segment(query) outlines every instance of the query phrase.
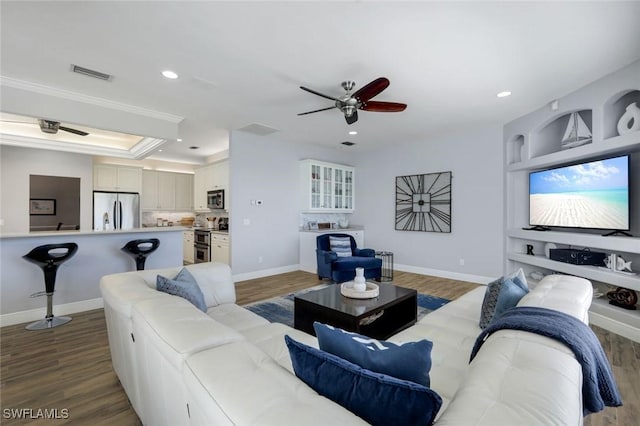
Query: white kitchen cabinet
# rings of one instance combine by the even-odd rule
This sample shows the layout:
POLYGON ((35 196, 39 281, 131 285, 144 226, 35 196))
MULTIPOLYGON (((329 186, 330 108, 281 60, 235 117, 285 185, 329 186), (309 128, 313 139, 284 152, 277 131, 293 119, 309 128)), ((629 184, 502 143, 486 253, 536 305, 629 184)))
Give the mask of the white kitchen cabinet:
POLYGON ((302 211, 307 212, 339 212, 348 213, 353 212, 355 205, 354 183, 355 171, 353 167, 307 159, 300 162, 300 167, 302 211))
POLYGON ((207 206, 207 191, 221 189, 225 189, 225 210, 229 209, 229 173, 228 160, 218 162, 195 170, 194 181, 193 185, 194 191, 194 209, 197 211, 210 211, 207 206))
POLYGON ((192 210, 192 201, 191 197, 193 192, 191 183, 193 179, 191 175, 165 172, 160 172, 144 170, 142 174, 141 206, 143 210, 166 210, 170 211, 177 210, 192 210))
POLYGON ((194 263, 195 259, 194 258, 194 233, 193 229, 188 231, 184 231, 183 236, 183 260, 185 264, 189 264, 194 263))
POLYGON ((178 211, 190 211, 194 209, 193 197, 194 193, 193 184, 194 179, 193 175, 187 174, 175 174, 175 209, 178 211))
POLYGON ((211 247, 211 262, 219 262, 223 263, 230 264, 229 238, 228 234, 223 234, 212 232, 210 241, 211 247))
POLYGON ((210 211, 207 207, 207 192, 210 188, 212 177, 212 172, 213 170, 211 166, 206 166, 195 170, 194 175, 194 210, 199 211, 210 211))
POLYGON ((93 170, 93 184, 94 190, 107 191, 132 192, 141 192, 141 181, 142 169, 135 167, 121 166, 105 164, 95 164, 93 170))
POLYGON ((353 236, 356 242, 357 248, 366 248, 364 245, 364 230, 359 229, 355 230, 343 229, 333 229, 335 230, 317 231, 299 231, 299 257, 300 269, 307 272, 317 273, 316 246, 316 237, 325 233, 341 233, 353 236))

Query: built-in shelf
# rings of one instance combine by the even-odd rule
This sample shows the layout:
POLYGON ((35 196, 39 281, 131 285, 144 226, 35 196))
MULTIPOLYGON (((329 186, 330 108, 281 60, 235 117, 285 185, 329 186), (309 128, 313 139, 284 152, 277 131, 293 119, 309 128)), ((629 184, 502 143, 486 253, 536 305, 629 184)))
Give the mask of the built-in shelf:
MULTIPOLYGON (((640 131, 619 134, 618 123, 629 105, 635 102, 640 106, 640 94, 637 77, 640 73, 640 60, 552 103, 506 124, 503 137, 505 180, 505 274, 522 267, 527 274, 536 271, 546 274, 558 273, 584 277, 597 286, 623 287, 640 292, 640 276, 611 271, 605 267, 569 264, 549 259, 547 255, 552 243, 558 248, 572 248, 619 254, 627 261, 631 261, 633 270, 640 274, 640 184, 640 131), (587 160, 597 160, 621 155, 630 155, 630 232, 635 237, 617 236, 603 237, 604 231, 573 229, 546 231, 522 230, 529 222, 529 172, 574 164, 587 160), (591 134, 591 140, 585 139, 585 144, 571 148, 562 145, 562 141, 570 123, 578 123, 578 132, 585 135, 591 134), (531 249, 534 255, 524 254, 531 249)), ((608 299, 594 299, 590 317, 593 323, 616 333, 640 342, 640 311, 629 311, 608 304, 608 299)))
POLYGON ((640 150, 640 132, 635 132, 614 137, 593 143, 561 151, 555 152, 530 159, 512 163, 507 166, 507 171, 511 172, 523 170, 534 170, 547 167, 564 164, 597 157, 613 156, 619 154, 634 152, 640 150))
POLYGON ((531 265, 584 278, 640 291, 640 275, 635 275, 619 272, 613 272, 603 267, 584 265, 576 265, 557 261, 549 259, 543 256, 535 255, 529 255, 522 253, 512 253, 507 253, 508 259, 522 263, 531 265))
POLYGON ((506 233, 510 237, 526 240, 565 244, 582 247, 595 248, 617 252, 640 253, 640 238, 636 237, 616 236, 610 236, 606 237, 598 234, 591 234, 572 232, 544 231, 539 231, 519 229, 511 229, 506 233))

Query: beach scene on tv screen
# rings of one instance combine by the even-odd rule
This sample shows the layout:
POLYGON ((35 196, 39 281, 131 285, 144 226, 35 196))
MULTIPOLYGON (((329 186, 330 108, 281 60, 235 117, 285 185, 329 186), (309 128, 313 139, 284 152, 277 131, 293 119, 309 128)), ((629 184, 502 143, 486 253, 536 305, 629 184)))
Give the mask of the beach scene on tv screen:
POLYGON ((629 226, 629 218, 628 157, 619 157, 537 172, 530 174, 530 225, 627 230, 629 226))

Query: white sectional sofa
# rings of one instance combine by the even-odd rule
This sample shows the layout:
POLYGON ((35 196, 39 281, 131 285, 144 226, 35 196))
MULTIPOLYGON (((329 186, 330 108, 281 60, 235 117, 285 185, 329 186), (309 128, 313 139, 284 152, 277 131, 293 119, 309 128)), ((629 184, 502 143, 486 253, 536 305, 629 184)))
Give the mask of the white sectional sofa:
MULTIPOLYGON (((187 301, 155 290, 156 276, 174 277, 181 268, 130 272, 102 277, 100 286, 104 301, 113 366, 134 408, 145 425, 351 425, 366 424, 362 419, 314 391, 294 375, 284 338, 285 334, 309 346, 318 347, 315 337, 278 323, 272 323, 235 304, 235 289, 229 267, 223 264, 205 263, 187 266, 203 292, 208 310, 205 314, 187 301)), ((480 287, 424 317, 420 322, 389 339, 398 342, 425 339, 433 340, 431 386, 444 400, 436 421, 436 425, 582 425, 581 367, 569 349, 554 340, 525 332, 502 330, 491 335, 470 365, 469 357, 479 330, 478 321, 485 287, 480 287)), ((544 278, 518 305, 551 308, 570 314, 585 322, 592 297, 592 287, 588 281, 574 277, 555 275, 544 278)))

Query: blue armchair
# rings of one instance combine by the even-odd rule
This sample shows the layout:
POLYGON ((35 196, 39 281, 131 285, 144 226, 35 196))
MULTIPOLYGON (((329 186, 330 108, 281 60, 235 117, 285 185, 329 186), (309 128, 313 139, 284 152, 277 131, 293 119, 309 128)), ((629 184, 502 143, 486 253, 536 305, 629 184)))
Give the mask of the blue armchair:
POLYGON ((364 268, 364 274, 366 279, 374 279, 379 281, 381 276, 382 260, 375 257, 375 251, 372 249, 358 249, 353 236, 346 234, 323 234, 317 237, 317 247, 316 251, 317 257, 317 271, 319 279, 327 278, 338 283, 352 280, 355 276, 355 270, 358 266, 364 268), (331 249, 331 237, 336 237, 349 238, 351 255, 340 255, 331 249))

